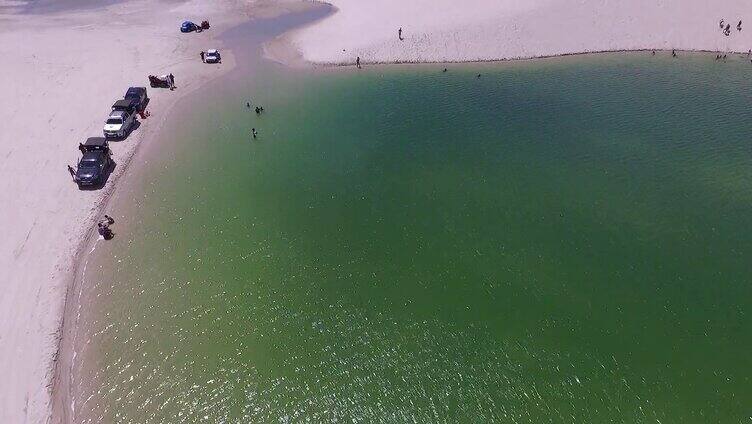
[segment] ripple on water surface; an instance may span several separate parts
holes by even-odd
[[[262,65],[257,80],[210,87],[203,103],[192,107],[166,144],[175,148],[156,155],[115,204],[123,213],[116,240],[97,249],[86,275],[93,306],[87,310],[85,360],[76,381],[78,415],[87,422],[332,422],[739,422],[746,418],[745,400],[752,396],[749,321],[752,184],[749,95],[746,65],[739,61],[719,66],[701,55],[677,60],[615,55],[514,64],[455,67],[445,74],[432,67],[374,68],[361,72],[299,73]],[[251,94],[268,111],[259,118],[240,107]],[[250,127],[260,128],[260,140],[249,141]]]

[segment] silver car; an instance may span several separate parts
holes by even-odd
[[[125,110],[113,110],[110,114],[105,123],[103,131],[105,138],[117,138],[122,139],[126,137],[135,123],[135,118],[134,114]]]

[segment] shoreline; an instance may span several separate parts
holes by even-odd
[[[2,311],[0,367],[8,367],[0,389],[0,422],[60,422],[65,417],[54,415],[61,400],[56,397],[60,384],[59,376],[68,369],[69,353],[65,348],[76,317],[77,297],[81,290],[76,280],[96,234],[91,224],[104,213],[143,146],[159,136],[175,105],[204,85],[234,69],[233,52],[226,52],[222,65],[202,67],[194,62],[193,52],[220,42],[216,28],[242,21],[246,7],[230,12],[236,6],[225,1],[210,17],[215,29],[201,34],[181,35],[173,23],[178,15],[207,16],[201,8],[188,2],[154,10],[152,3],[134,0],[100,8],[35,15],[17,14],[3,15],[9,24],[0,31],[9,38],[8,49],[14,39],[25,39],[29,46],[24,55],[10,65],[7,92],[20,101],[0,107],[11,119],[11,125],[2,136],[4,157],[13,157],[15,166],[4,167],[4,173],[11,174],[26,163],[12,140],[31,138],[44,150],[51,165],[29,183],[12,185],[3,191],[3,201],[11,203],[2,212],[4,226],[10,224],[2,250],[13,248],[13,255],[0,255],[0,261],[10,260],[6,270],[14,277],[7,282]],[[125,139],[111,142],[115,167],[98,190],[79,190],[65,171],[65,161],[78,161],[76,145],[88,136],[101,135],[101,118],[106,117],[107,106],[130,86],[146,86],[146,74],[177,73],[178,89],[170,92],[149,88],[151,118],[139,120],[138,127]],[[99,57],[110,53],[99,47],[118,37],[124,26],[132,27],[143,35],[122,40],[121,49],[106,62]],[[91,51],[91,63],[77,61],[76,50]],[[46,127],[29,126],[45,114],[51,114]],[[47,66],[30,71],[39,60],[48,62]],[[51,80],[52,84],[34,84],[34,79]],[[109,16],[111,22],[101,23],[101,15]],[[63,134],[60,126],[69,127],[70,134]],[[39,86],[39,91],[26,91],[29,86]]]
[[[526,62],[562,58],[581,56],[592,56],[623,53],[630,54],[656,52],[656,57],[660,53],[669,53],[670,55],[671,50],[661,49],[622,49],[616,50],[586,51],[538,56],[495,59],[480,60],[440,61],[397,61],[369,62],[361,61],[362,65],[384,66],[395,65],[439,65],[446,64],[451,65],[474,64],[490,64],[514,62]],[[336,63],[308,63],[311,65],[318,66],[322,68],[333,68],[352,67],[356,64],[347,62],[341,63]],[[716,54],[723,52],[708,50],[683,50],[675,49],[677,54],[693,54],[710,53]],[[747,52],[728,51],[723,54],[741,55],[746,56]]]
[[[73,370],[77,354],[76,345],[79,328],[78,322],[82,305],[80,301],[85,292],[85,274],[89,257],[94,251],[99,240],[99,236],[93,227],[89,227],[82,236],[72,260],[71,272],[66,275],[66,294],[63,301],[64,309],[58,332],[59,342],[54,358],[54,377],[52,383],[52,412],[49,420],[54,423],[64,423],[75,422],[75,395],[73,391]],[[235,29],[244,27],[259,19],[289,16],[298,13],[323,7],[319,4],[299,3],[282,4],[266,7],[260,14],[252,15],[225,28],[214,37],[223,48],[223,64],[229,63],[221,72],[208,79],[204,79],[186,91],[181,91],[162,112],[163,117],[151,135],[152,142],[159,142],[165,135],[163,131],[169,120],[174,120],[174,114],[186,105],[187,101],[207,86],[228,78],[245,67],[239,65],[236,59],[241,47],[247,48],[247,45],[240,45],[241,40],[227,41],[226,35]],[[134,164],[132,161],[140,159],[146,150],[139,143],[123,161],[119,175],[111,177],[113,183],[103,195],[101,202],[97,205],[94,220],[103,216],[111,202],[117,199],[118,193],[128,190],[127,186],[114,184],[124,176],[126,170],[132,171],[135,166],[149,166],[147,161]],[[263,42],[258,46],[261,54]]]
[[[406,4],[397,0],[379,0],[367,5],[338,0],[328,0],[339,10],[335,15],[312,26],[294,31],[287,36],[287,40],[298,48],[306,61],[321,65],[354,63],[357,56],[364,63],[433,63],[478,62],[536,58],[585,53],[652,50],[731,52],[747,52],[752,46],[752,32],[742,23],[752,19],[749,9],[741,0],[734,0],[718,5],[695,0],[684,2],[673,0],[657,3],[646,0],[638,0],[629,4],[604,3],[597,0],[584,0],[576,4],[562,0],[532,0],[528,2],[496,2],[492,0],[474,0],[461,4],[448,0],[419,0]],[[727,34],[720,27],[720,22],[730,27]]]
[[[54,376],[51,383],[52,412],[51,419],[53,423],[64,423],[73,422],[68,415],[68,407],[72,408],[74,399],[70,391],[72,372],[76,355],[75,346],[81,305],[79,301],[83,293],[83,280],[89,255],[93,252],[99,239],[99,235],[92,225],[82,235],[72,261],[71,272],[66,275],[65,287],[66,291],[63,301],[63,312],[58,331],[59,342],[53,360]],[[109,204],[122,188],[115,184],[124,178],[125,171],[132,170],[132,162],[143,149],[140,142],[121,160],[120,172],[109,179],[112,183],[103,194],[97,205],[91,221],[95,222],[103,217]],[[196,91],[233,70],[235,65],[233,62],[230,68],[224,69],[222,73],[204,81],[187,91],[182,91],[163,109],[164,117],[153,131],[151,139],[159,139],[162,134],[163,127],[178,105]],[[233,58],[231,49],[226,49],[223,53],[223,62]]]

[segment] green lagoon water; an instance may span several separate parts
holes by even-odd
[[[128,177],[132,189],[120,192],[112,207],[118,234],[111,243],[98,243],[85,273],[83,365],[75,380],[77,416],[84,422],[313,422],[718,423],[749,422],[752,415],[752,140],[752,67],[740,59],[721,65],[705,54],[672,59],[637,54],[584,57],[498,65],[436,66],[377,67],[320,72],[294,71],[266,63],[226,85],[205,88],[206,102],[185,109],[169,138],[148,149],[149,164]],[[249,97],[268,110],[260,119],[243,106]],[[251,126],[260,130],[259,140],[250,141]]]

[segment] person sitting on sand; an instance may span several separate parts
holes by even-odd
[[[108,226],[114,224],[114,219],[108,215],[104,215],[104,219],[98,222],[98,232],[105,240],[109,240],[113,238],[114,234]]]

